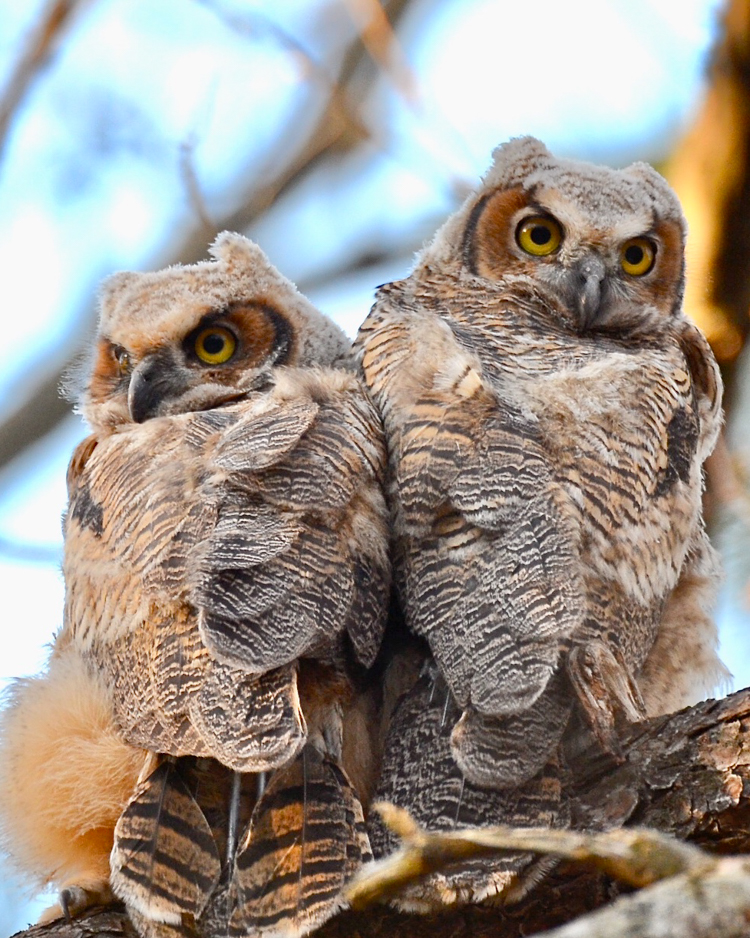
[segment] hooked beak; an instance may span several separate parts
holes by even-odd
[[[599,312],[601,303],[602,283],[606,274],[606,270],[603,260],[597,256],[586,258],[578,264],[576,270],[575,301],[579,315],[581,328],[585,330],[593,324]]]
[[[132,420],[137,423],[141,423],[150,418],[158,415],[161,406],[164,402],[177,396],[185,391],[185,384],[169,355],[160,352],[145,356],[131,372],[128,392],[128,407]]]

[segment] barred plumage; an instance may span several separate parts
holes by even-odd
[[[727,674],[716,655],[716,631],[709,612],[717,570],[701,517],[702,465],[720,430],[721,380],[704,337],[682,315],[684,223],[678,202],[664,180],[644,163],[619,171],[555,158],[536,139],[522,138],[501,146],[484,181],[426,247],[408,279],[382,286],[356,343],[365,378],[383,418],[389,450],[397,581],[408,626],[424,638],[458,708],[451,722],[451,753],[466,780],[485,790],[486,801],[520,792],[560,758],[559,745],[567,727],[591,730],[606,748],[617,752],[617,721],[680,708],[713,688]],[[420,800],[443,772],[416,743],[408,759],[420,767],[406,789],[387,767],[381,788],[430,824]],[[387,743],[386,766],[401,765],[403,727]]]
[[[224,233],[212,248],[213,261],[151,274],[118,274],[105,285],[94,366],[81,402],[94,433],[76,449],[68,472],[69,504],[65,525],[66,618],[52,657],[73,654],[105,687],[111,725],[129,751],[151,753],[119,822],[104,831],[113,849],[111,883],[144,936],[190,933],[208,920],[223,931],[304,934],[335,911],[341,886],[368,853],[360,800],[368,794],[368,733],[355,711],[367,693],[367,672],[379,649],[389,592],[386,515],[382,486],[386,459],[379,420],[354,370],[346,338],[273,269],[259,249],[241,236]],[[274,874],[280,850],[298,892],[284,893]],[[253,773],[267,773],[267,791],[258,801]],[[8,734],[24,733],[22,699]],[[343,819],[335,826],[319,823],[328,812]],[[310,770],[301,789],[289,781]],[[280,796],[288,799],[288,812],[276,810]],[[55,871],[33,870],[54,881]]]

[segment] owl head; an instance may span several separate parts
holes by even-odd
[[[508,142],[495,149],[493,163],[479,187],[439,231],[420,259],[420,268],[447,269],[460,277],[481,279],[486,285],[520,277],[554,298],[578,331],[657,327],[680,313],[684,282],[684,248],[686,227],[679,201],[667,182],[647,163],[635,163],[622,170],[554,157],[540,141],[526,136]]]
[[[100,297],[100,319],[92,369],[80,401],[81,410],[93,428],[102,429],[130,422],[140,423],[153,417],[203,410],[234,400],[267,385],[275,366],[333,365],[345,360],[350,344],[342,331],[315,308],[270,263],[258,246],[238,233],[220,233],[210,250],[213,260],[151,273],[117,273],[105,280]]]

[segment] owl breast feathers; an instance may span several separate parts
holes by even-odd
[[[682,313],[685,224],[678,201],[665,181],[645,163],[618,170],[556,158],[537,140],[522,137],[499,147],[481,185],[435,235],[407,279],[381,287],[356,343],[365,379],[384,420],[390,458],[397,580],[408,626],[424,638],[458,709],[449,727],[452,756],[468,783],[502,790],[524,784],[548,763],[568,726],[587,726],[607,749],[617,751],[616,721],[673,710],[697,699],[727,674],[716,655],[716,631],[709,614],[717,568],[701,517],[702,464],[714,445],[720,426],[721,377],[706,341]],[[386,797],[398,787],[385,772],[380,792]],[[436,785],[425,771],[424,786]],[[386,765],[399,761],[387,751]]]
[[[80,405],[94,432],[73,455],[68,474],[69,505],[65,521],[65,619],[52,658],[47,683],[54,683],[64,661],[77,660],[77,682],[104,690],[116,736],[129,750],[150,753],[137,779],[131,777],[131,798],[114,831],[111,883],[144,936],[182,933],[182,924],[218,914],[229,933],[305,933],[336,910],[340,887],[369,853],[360,800],[366,794],[369,750],[358,709],[367,671],[379,649],[389,589],[386,512],[382,490],[385,456],[379,420],[354,370],[345,336],[275,271],[255,244],[226,232],[214,243],[212,261],[150,274],[117,274],[105,284],[93,368]],[[4,733],[9,741],[21,732],[25,698],[20,690]],[[98,878],[91,870],[71,869],[66,881],[89,888]]]

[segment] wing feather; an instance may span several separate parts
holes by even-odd
[[[581,622],[581,595],[577,565],[578,545],[571,504],[554,480],[532,417],[506,401],[500,403],[481,375],[481,367],[446,327],[439,331],[440,348],[424,348],[417,335],[427,327],[417,314],[409,319],[381,302],[359,341],[364,345],[363,362],[367,381],[384,413],[397,501],[396,523],[401,542],[403,588],[408,625],[426,638],[458,703],[486,714],[501,715],[523,711],[541,695],[557,666],[563,644]],[[403,356],[403,345],[414,354]]]
[[[283,395],[273,392],[210,411],[156,418],[87,442],[74,456],[69,477],[70,506],[66,522],[66,620],[84,654],[94,657],[116,685],[117,719],[127,738],[137,745],[176,755],[212,755],[235,767],[260,771],[294,757],[306,738],[292,663],[301,656],[340,657],[347,631],[362,662],[371,663],[379,647],[388,595],[386,510],[381,488],[385,457],[380,424],[357,379],[344,373],[320,371],[286,383]]]

